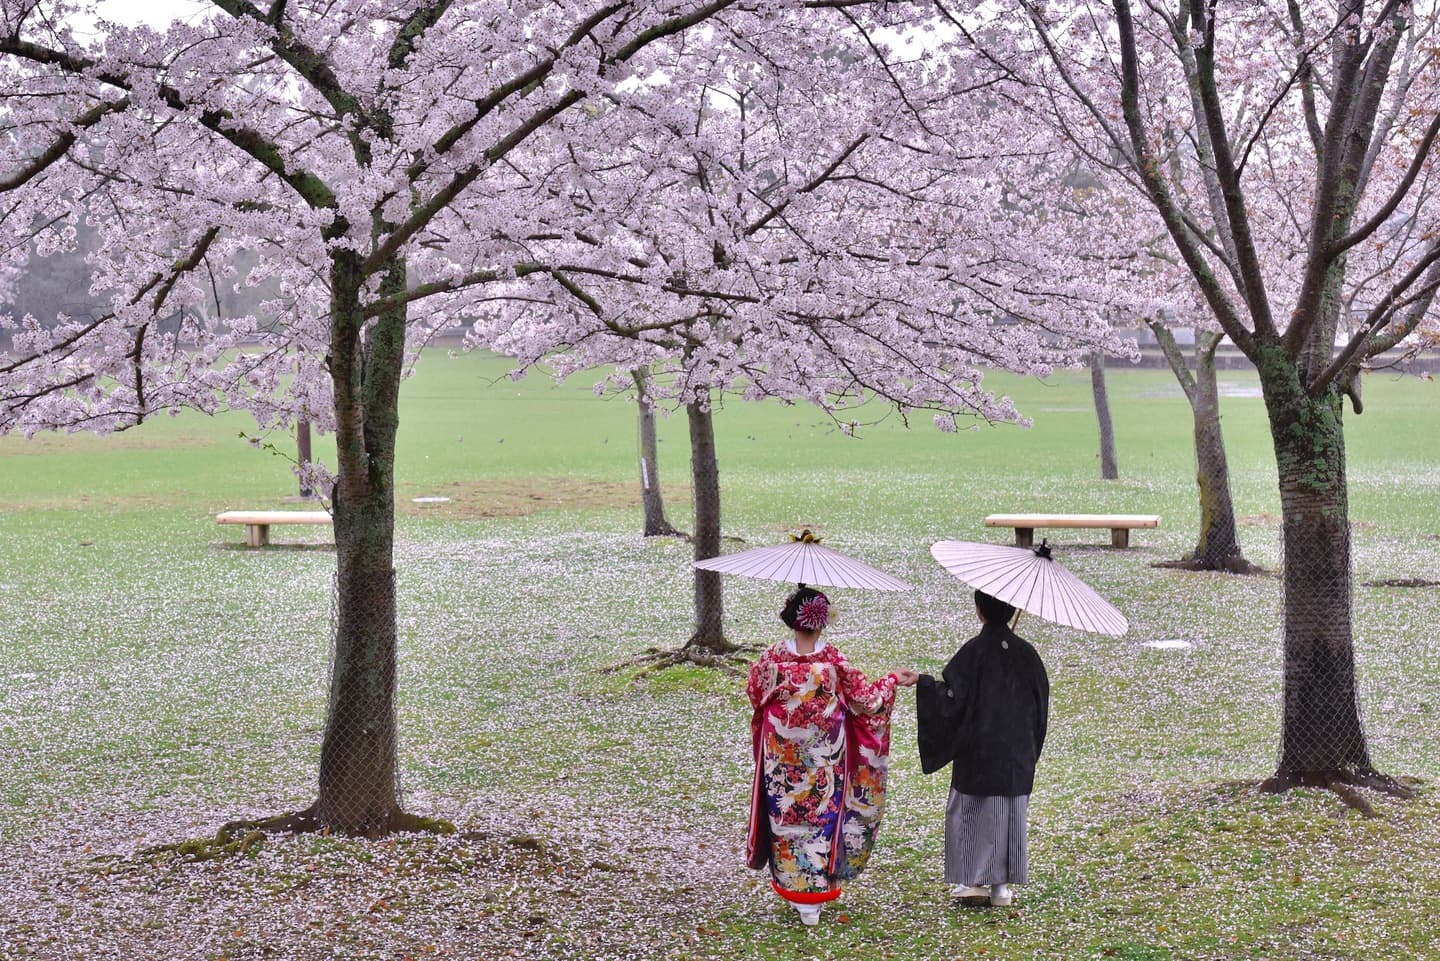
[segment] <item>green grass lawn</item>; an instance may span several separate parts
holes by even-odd
[[[900,695],[888,812],[873,866],[815,932],[803,931],[738,856],[748,789],[748,710],[737,680],[710,670],[672,670],[648,679],[602,669],[649,647],[682,644],[690,629],[689,545],[640,537],[635,407],[624,399],[595,398],[587,380],[508,379],[502,360],[427,351],[402,393],[399,530],[401,779],[409,809],[456,820],[460,835],[369,844],[326,838],[275,839],[232,861],[189,864],[142,854],[149,845],[212,832],[225,819],[288,811],[311,800],[325,705],[333,565],[327,530],[275,529],[276,548],[246,551],[241,530],[213,523],[223,508],[283,507],[296,486],[284,459],[245,443],[246,416],[163,418],[121,435],[0,438],[0,958],[373,958],[1311,958],[1440,957],[1429,913],[1440,898],[1437,701],[1440,588],[1355,588],[1362,699],[1373,754],[1381,769],[1425,782],[1415,801],[1376,801],[1381,817],[1361,819],[1327,792],[1255,793],[1278,752],[1280,581],[1154,569],[1194,545],[1196,513],[1188,407],[1168,372],[1110,369],[1122,480],[1101,482],[1087,373],[1065,371],[1044,382],[994,375],[988,381],[1035,421],[1032,429],[984,425],[952,435],[892,418],[848,438],[815,409],[727,401],[716,420],[728,550],[777,541],[801,526],[918,586],[902,596],[833,591],[841,617],[829,636],[872,674],[908,665],[933,672],[974,629],[967,591],[929,558],[937,539],[1007,540],[980,522],[991,511],[1118,511],[1162,514],[1162,529],[1134,533],[1130,551],[1110,550],[1107,531],[1051,532],[1060,559],[1126,611],[1132,631],[1118,641],[1021,619],[1052,674],[1052,727],[1031,807],[1031,881],[1009,912],[952,908],[940,880],[945,777],[919,774],[909,694]],[[1356,582],[1440,577],[1439,383],[1374,374],[1365,381],[1366,414],[1347,419]],[[1224,373],[1223,409],[1243,545],[1252,561],[1273,569],[1280,550],[1274,463],[1254,376]],[[760,646],[779,639],[784,584],[727,580],[727,625],[732,638]],[[684,416],[661,419],[661,471],[675,524],[689,526]]]

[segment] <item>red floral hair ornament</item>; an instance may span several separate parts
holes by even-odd
[[[817,631],[823,629],[829,622],[829,603],[825,595],[819,594],[800,604],[796,612],[795,621],[796,626],[807,631]]]

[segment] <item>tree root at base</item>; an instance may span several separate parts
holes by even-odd
[[[641,668],[634,676],[638,679],[662,671],[667,668],[685,665],[715,668],[733,676],[743,676],[743,669],[750,662],[742,653],[754,649],[731,644],[731,650],[718,652],[688,646],[676,649],[648,648],[642,653],[602,668],[602,672],[611,673],[633,667]]]
[[[315,812],[315,805],[300,811],[258,819],[230,821],[222,825],[215,835],[213,843],[218,846],[228,845],[236,833],[242,832],[246,835],[256,834],[261,835],[316,833],[324,830]]]
[[[189,861],[206,861],[246,854],[261,845],[267,836],[286,834],[294,835],[311,833],[353,836],[332,829],[320,819],[314,805],[302,810],[264,818],[232,821],[221,826],[213,837],[192,839],[148,848],[140,852],[142,856],[151,857],[173,856]],[[374,840],[399,832],[454,834],[453,822],[411,814],[397,808],[391,810],[383,824],[376,828],[354,836]]]
[[[1326,789],[1336,794],[1347,807],[1357,811],[1367,818],[1377,816],[1374,806],[1357,789],[1361,788],[1400,799],[1410,799],[1416,795],[1415,788],[1387,775],[1370,770],[1332,770],[1312,772],[1278,772],[1258,785],[1261,792],[1278,794],[1299,787],[1313,787]]]
[[[1190,556],[1176,560],[1151,563],[1153,568],[1195,571],[1221,572],[1239,575],[1266,575],[1272,572],[1250,562],[1242,556],[1236,555],[1215,563],[1209,563]]]

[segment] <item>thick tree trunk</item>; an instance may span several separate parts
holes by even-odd
[[[1238,538],[1226,453],[1221,426],[1213,345],[1208,350],[1202,346],[1196,350],[1195,390],[1191,398],[1200,510],[1199,536],[1191,559],[1196,566],[1208,570],[1244,570],[1250,567],[1243,557]]]
[[[706,397],[687,404],[691,450],[692,481],[695,517],[693,540],[695,560],[703,560],[720,555],[720,493],[712,414]],[[715,654],[738,650],[724,637],[722,580],[720,573],[695,569],[695,631],[685,647]]]
[[[648,386],[650,377],[644,368],[636,368],[631,372],[637,388],[637,405],[639,414],[640,452],[640,472],[644,520],[643,536],[677,536],[681,533],[671,525],[666,516],[659,480],[658,461],[658,446],[654,411]]]
[[[1118,465],[1116,455],[1113,425],[1108,400],[1108,393],[1105,378],[1105,363],[1103,351],[1097,350],[1090,355],[1090,366],[1092,389],[1099,427],[1101,470],[1102,479],[1111,480],[1118,479]]]
[[[394,505],[393,472],[404,335],[403,308],[385,313],[362,337],[358,256],[348,251],[338,251],[332,269],[332,321],[330,366],[334,388],[338,474],[333,501],[337,565],[337,605],[329,710],[321,751],[318,797],[312,813],[322,826],[349,835],[379,836],[393,829],[403,820],[398,801],[396,762],[397,735],[395,710],[397,618],[393,556]],[[405,290],[405,263],[397,261],[384,275],[381,296]]]
[[[1277,347],[1262,348],[1261,379],[1276,452],[1283,520],[1284,682],[1281,759],[1271,785],[1354,783],[1375,777],[1361,720],[1355,672],[1351,607],[1351,565],[1341,395],[1333,389],[1314,399],[1302,389],[1295,364]]]
[[[1200,509],[1199,533],[1196,547],[1190,556],[1175,566],[1207,570],[1225,570],[1237,573],[1257,571],[1243,556],[1238,538],[1226,454],[1220,420],[1218,392],[1214,358],[1223,334],[1216,332],[1198,334],[1195,347],[1195,371],[1191,371],[1172,333],[1161,319],[1148,322],[1191,407]]]

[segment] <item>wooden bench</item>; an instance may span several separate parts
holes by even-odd
[[[1129,547],[1129,530],[1136,528],[1158,528],[1160,521],[1160,515],[1118,514],[993,514],[985,517],[985,526],[990,527],[1011,527],[1015,529],[1015,545],[1028,547],[1033,545],[1033,533],[1036,528],[1074,528],[1107,529],[1111,530],[1112,546],[1120,548]]]
[[[246,524],[246,542],[249,547],[262,547],[269,544],[269,529],[272,524],[332,524],[332,518],[329,513],[322,511],[303,512],[299,511],[227,511],[216,515],[216,522],[222,524]]]

